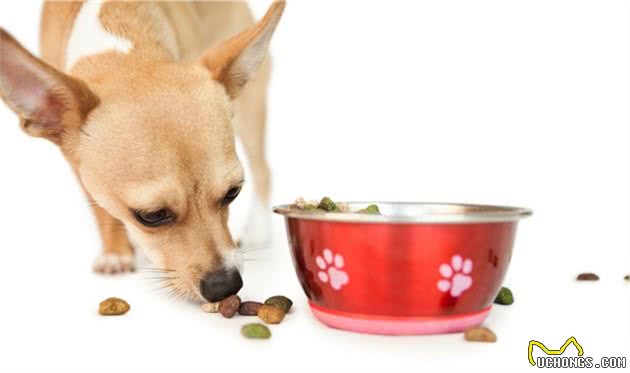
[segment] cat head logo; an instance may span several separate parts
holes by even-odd
[[[536,366],[536,363],[533,357],[533,347],[536,346],[540,348],[546,355],[555,356],[562,355],[565,351],[569,345],[573,344],[577,350],[578,356],[583,356],[584,352],[582,347],[577,341],[575,337],[571,337],[557,350],[551,350],[547,348],[544,344],[540,342],[535,340],[530,340],[528,348],[528,355],[529,361],[532,366]]]

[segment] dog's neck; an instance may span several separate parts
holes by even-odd
[[[159,6],[149,3],[139,3],[92,1],[86,1],[81,7],[77,14],[66,46],[65,71],[88,80],[94,80],[123,66],[129,67],[137,66],[144,63],[162,61],[175,61],[179,59],[179,52],[175,33],[167,17]]]

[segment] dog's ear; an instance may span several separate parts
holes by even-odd
[[[8,33],[0,27],[0,96],[20,118],[22,128],[30,135],[48,139],[60,145],[65,135],[78,130],[83,123],[88,112],[98,104],[98,99],[87,87],[84,83],[59,71],[35,57],[25,49]]]
[[[208,50],[203,56],[201,62],[210,72],[213,78],[223,84],[229,96],[234,99],[260,65],[266,55],[270,40],[283,12],[285,5],[285,1],[277,1],[272,4],[263,18],[254,26]]]

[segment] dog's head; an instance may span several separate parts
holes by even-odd
[[[124,66],[116,73],[87,83],[58,71],[30,54],[6,32],[0,28],[0,94],[9,107],[19,115],[23,129],[34,136],[47,138],[58,145],[72,165],[86,190],[96,203],[122,222],[157,266],[171,270],[169,280],[176,291],[191,297],[216,301],[238,291],[242,285],[239,270],[241,262],[227,225],[228,205],[238,196],[243,180],[243,171],[235,151],[231,103],[264,59],[269,42],[285,5],[278,2],[273,4],[263,19],[253,27],[207,51],[198,62],[190,64],[158,63]]]

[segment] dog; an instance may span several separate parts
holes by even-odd
[[[241,240],[244,246],[263,245],[269,238],[270,173],[265,156],[266,89],[270,73],[268,46],[285,7],[284,1],[272,3],[264,17],[256,24],[246,2],[107,2],[89,0],[85,2],[45,2],[42,13],[40,41],[41,60],[28,52],[5,29],[0,29],[0,96],[19,117],[22,129],[30,135],[47,139],[57,145],[72,168],[92,205],[102,240],[103,251],[94,264],[94,271],[108,274],[135,270],[133,242],[138,244],[175,293],[194,300],[216,302],[238,292],[242,286],[242,259],[227,225],[230,203],[238,196],[244,181],[244,171],[235,151],[235,136],[240,138],[252,170],[255,203]]]

